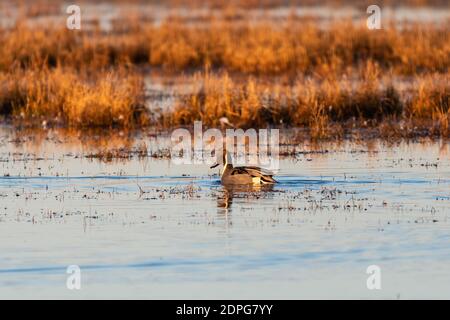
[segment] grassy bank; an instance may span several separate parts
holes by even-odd
[[[82,128],[83,127],[113,127],[128,128],[146,125],[147,122],[142,80],[139,76],[120,70],[109,72],[100,72],[93,75],[82,74],[71,69],[56,69],[17,70],[9,73],[0,73],[0,114],[5,116],[20,124],[53,126],[52,125]]]
[[[450,113],[450,82],[448,76],[437,75],[416,79],[417,84],[407,91],[399,89],[395,83],[378,81],[376,67],[369,64],[361,79],[355,82],[342,79],[301,79],[290,85],[284,85],[262,82],[250,77],[245,80],[235,80],[227,74],[218,75],[209,73],[194,76],[190,81],[197,84],[192,93],[179,97],[171,108],[150,112],[146,106],[144,84],[141,76],[126,70],[103,72],[92,76],[82,75],[72,70],[58,69],[34,71],[19,71],[9,74],[0,74],[0,113],[18,124],[31,126],[38,125],[83,128],[141,128],[145,127],[168,128],[191,125],[195,120],[201,120],[206,126],[223,127],[225,117],[229,125],[242,128],[275,126],[280,127],[306,127],[314,138],[325,138],[336,134],[336,127],[341,134],[347,128],[359,127],[363,128],[384,126],[388,123],[396,123],[412,130],[426,130],[431,135],[449,136]]]
[[[390,123],[393,130],[396,124],[412,130],[427,130],[428,134],[449,136],[450,94],[449,78],[432,76],[417,80],[417,86],[406,93],[397,88],[394,83],[383,83],[367,74],[357,84],[340,79],[311,80],[299,81],[288,87],[261,84],[252,79],[242,83],[236,83],[227,75],[220,76],[206,75],[197,91],[178,102],[174,109],[164,114],[162,123],[167,127],[192,124],[196,120],[202,120],[205,125],[217,127],[224,126],[224,117],[232,126],[245,128],[252,127],[280,126],[287,127],[307,127],[315,138],[326,138],[346,128],[363,127],[379,127]],[[368,73],[373,72],[369,67]]]
[[[68,31],[64,25],[44,28],[32,28],[24,21],[18,23],[14,29],[0,30],[0,71],[18,67],[29,68],[36,65],[50,67],[62,66],[90,70],[127,65],[162,67],[168,72],[176,73],[210,68],[255,75],[288,75],[293,79],[299,74],[326,76],[343,74],[349,68],[363,64],[370,60],[375,62],[386,71],[401,75],[413,75],[427,73],[447,73],[450,67],[450,24],[440,26],[422,25],[409,25],[402,28],[389,27],[382,30],[370,31],[364,24],[356,25],[349,22],[336,22],[324,29],[315,23],[293,18],[285,23],[262,22],[255,25],[230,22],[223,18],[210,18],[199,25],[188,23],[181,18],[172,18],[161,25],[139,23],[131,20],[121,20],[110,33],[104,33],[100,29],[83,31]]]
[[[80,31],[69,31],[62,27],[49,26],[35,29],[27,20],[20,20],[14,27],[0,31],[0,115],[14,123],[30,126],[54,126],[80,128],[119,128],[124,129],[149,127],[168,128],[190,125],[198,119],[208,126],[261,127],[274,126],[307,128],[314,138],[323,138],[340,135],[349,128],[378,128],[386,135],[418,131],[430,135],[448,136],[450,116],[450,57],[449,24],[439,25],[416,24],[371,31],[364,26],[348,22],[334,22],[326,27],[293,17],[283,24],[264,20],[255,24],[235,22],[224,17],[208,17],[200,24],[189,23],[186,18],[172,17],[160,25],[126,19],[116,23],[109,33],[96,28]],[[143,79],[146,70],[156,68],[166,75],[184,75],[196,88],[187,95],[177,95],[171,107],[150,112]],[[403,80],[411,84],[406,91],[402,84]]]

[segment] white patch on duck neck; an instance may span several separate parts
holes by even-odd
[[[228,166],[231,168],[233,168],[231,155],[230,154],[229,152],[226,152],[224,159],[223,167],[221,175],[223,175],[225,171]]]

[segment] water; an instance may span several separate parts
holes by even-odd
[[[105,31],[111,31],[115,22],[121,21],[124,17],[130,16],[143,22],[151,22],[156,25],[160,25],[173,16],[184,18],[188,23],[199,26],[203,24],[206,17],[223,15],[224,10],[204,7],[170,7],[154,4],[86,3],[81,5],[82,11],[83,29],[91,29],[98,21],[98,26]],[[364,7],[360,8],[353,6],[296,6],[292,7],[278,6],[276,7],[243,9],[235,8],[232,12],[235,16],[235,22],[248,22],[257,23],[263,21],[284,21],[292,15],[301,18],[312,19],[326,27],[329,22],[341,20],[352,20],[356,22],[365,21],[369,15]],[[381,6],[382,19],[387,23],[393,21],[400,24],[424,22],[434,24],[444,24],[450,19],[450,11],[448,7],[418,6]],[[38,15],[29,17],[28,22],[33,25],[47,24],[65,25],[67,17],[66,10],[68,4],[62,4],[59,9],[54,7],[42,8],[42,12]],[[0,27],[11,28],[20,15],[20,10],[7,0],[5,3],[0,3]],[[244,21],[241,16],[245,16]]]
[[[220,184],[217,170],[211,170],[205,165],[177,166],[164,157],[136,157],[103,161],[85,157],[105,147],[146,144],[149,152],[168,146],[167,139],[146,134],[131,142],[125,137],[80,143],[78,138],[49,134],[17,136],[11,130],[1,129],[0,137],[0,298],[286,298],[290,299],[303,298],[450,298],[450,220],[450,143],[442,141],[403,142],[391,145],[381,141],[326,143],[319,146],[301,145],[298,156],[281,159],[277,185],[271,190],[226,190]],[[381,290],[368,290],[366,268],[374,264],[381,268]],[[81,290],[67,290],[68,265],[78,265],[81,269]]]

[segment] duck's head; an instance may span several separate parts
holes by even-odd
[[[228,165],[232,165],[232,161],[231,154],[227,151],[222,151],[222,159],[217,161],[217,162],[210,167],[212,169],[220,165],[221,164],[223,164],[224,167]],[[218,157],[220,157],[220,153],[219,151]]]

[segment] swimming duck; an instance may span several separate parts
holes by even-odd
[[[273,177],[273,173],[268,170],[259,167],[253,166],[245,166],[233,167],[231,155],[229,152],[224,152],[223,157],[223,168],[221,174],[221,181],[223,185],[258,185],[273,184],[277,182]],[[211,169],[216,167],[220,164],[218,162],[211,167]]]

